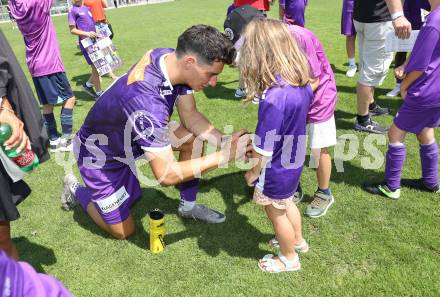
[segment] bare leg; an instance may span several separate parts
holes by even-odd
[[[101,91],[101,84],[99,74],[95,66],[93,65],[91,65],[91,67],[92,73],[90,78],[89,81],[91,81],[95,88],[96,93]]]
[[[355,43],[356,39],[356,35],[352,35],[354,36],[346,36],[346,50],[348,59],[356,58],[355,57],[355,49],[356,45]]]
[[[319,164],[317,168],[316,174],[317,174],[318,187],[321,189],[328,189],[329,187],[330,180],[332,167],[331,157],[329,153],[327,148],[321,148],[319,154]]]
[[[0,250],[4,250],[8,255],[16,260],[18,260],[19,259],[17,251],[15,246],[11,239],[10,224],[11,223],[7,221],[4,221],[0,222]]]
[[[287,217],[293,228],[295,237],[295,244],[301,243],[303,241],[302,228],[302,224],[300,212],[295,204],[293,204],[291,208],[286,209],[286,213]]]
[[[130,214],[126,220],[120,223],[116,224],[109,224],[105,223],[93,203],[89,203],[87,207],[87,212],[94,222],[103,230],[111,235],[117,239],[125,239],[134,233],[135,229],[135,224],[131,214]]]
[[[358,115],[363,116],[368,115],[369,111],[369,104],[373,103],[374,101],[374,87],[362,85],[363,84],[358,83],[357,86],[357,113]]]
[[[271,205],[267,205],[265,208],[267,214],[272,223],[274,229],[275,235],[279,242],[280,246],[280,250],[283,255],[289,260],[293,260],[296,255],[294,248],[296,240],[295,235],[294,229],[286,214],[286,210],[277,209]],[[277,265],[281,268],[285,266],[277,257],[273,257],[277,261]]]
[[[70,98],[65,101],[64,100],[63,106],[64,108],[73,109],[75,105],[76,99],[74,96]]]

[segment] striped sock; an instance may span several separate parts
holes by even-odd
[[[72,119],[73,109],[63,108],[62,107],[60,118],[61,119],[62,133],[64,135],[70,135],[72,132],[72,124],[73,120]]]
[[[44,120],[44,124],[47,130],[50,140],[53,140],[58,138],[57,126],[54,115],[53,113],[49,113],[47,114],[43,114]]]

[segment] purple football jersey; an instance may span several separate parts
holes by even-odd
[[[259,105],[258,118],[254,148],[256,152],[271,159],[262,170],[260,177],[256,186],[266,196],[276,199],[286,199],[293,195],[297,188],[303,168],[306,150],[306,121],[309,108],[313,98],[313,93],[310,86],[298,87],[288,85],[279,75],[277,79],[280,86],[273,86],[267,89],[263,94]]]
[[[89,157],[91,161],[101,163],[105,161],[105,168],[114,168],[123,166],[119,158],[126,158],[130,156],[136,158],[142,155],[144,151],[156,151],[166,149],[170,147],[168,128],[169,119],[173,112],[174,105],[179,95],[185,95],[193,92],[187,85],[172,85],[169,79],[164,60],[166,56],[174,51],[174,49],[162,48],[147,52],[141,60],[129,70],[129,72],[120,78],[101,95],[99,99],[91,109],[78,133],[78,138],[82,145],[78,157]]]
[[[26,62],[30,72],[33,77],[37,77],[64,71],[64,67],[62,61],[58,41],[56,35],[55,29],[50,16],[50,11],[53,0],[10,0],[9,5],[11,13],[23,35],[26,48]]]
[[[428,0],[407,0],[404,2],[404,6],[403,8],[405,17],[406,17],[411,24],[413,30],[420,30],[420,29],[423,24],[421,14],[421,9],[423,9],[429,11],[432,9]]]
[[[282,4],[284,7],[284,20],[285,22],[291,24],[295,24],[304,27],[305,23],[305,8],[307,4],[307,0],[285,0],[284,5]]]
[[[92,15],[88,7],[83,5],[79,6],[73,5],[68,14],[68,24],[72,26],[74,26],[78,29],[87,32],[96,32],[95,23],[94,23]],[[85,38],[87,37],[79,36],[80,40]]]
[[[440,7],[430,13],[424,25],[421,29],[415,44],[408,63],[404,70],[408,73],[414,71],[419,71],[423,72],[422,76],[410,85],[407,95],[405,99],[405,103],[417,110],[423,109],[436,108],[440,107],[440,85],[438,82],[440,78]]]
[[[0,296],[15,297],[33,297],[37,296],[54,297],[74,297],[59,281],[48,275],[38,273],[28,264],[24,262],[17,262],[7,256],[5,252],[0,250]]]
[[[302,27],[294,25],[289,25],[288,29],[304,51],[308,59],[311,69],[311,76],[315,78],[319,78],[319,85],[315,93],[314,99],[308,115],[308,123],[318,123],[328,121],[334,114],[337,101],[337,93],[336,84],[333,71],[319,39],[314,34],[314,33]]]

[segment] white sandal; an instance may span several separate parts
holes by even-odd
[[[305,253],[309,251],[309,246],[305,239],[299,243],[300,244],[295,245],[295,251],[298,253]],[[272,238],[268,243],[269,246],[273,248],[279,248],[280,246],[278,241],[276,238]]]
[[[279,260],[284,264],[284,268],[279,268],[276,263],[276,260],[274,259],[274,255],[270,254],[265,255],[262,259],[259,260],[258,265],[258,266],[263,272],[274,273],[286,272],[297,271],[301,269],[301,267],[298,255],[292,260],[289,261],[285,256],[280,253],[278,255]]]

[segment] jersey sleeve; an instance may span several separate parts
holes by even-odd
[[[438,43],[440,39],[440,32],[436,29],[432,27],[426,26],[420,31],[412,52],[408,63],[405,68],[405,72],[409,73],[413,71],[425,71],[429,65],[432,60],[432,56],[435,49],[434,45]]]
[[[68,15],[68,25],[71,26],[76,26],[76,21],[73,11],[71,10],[73,9],[69,10]]]

